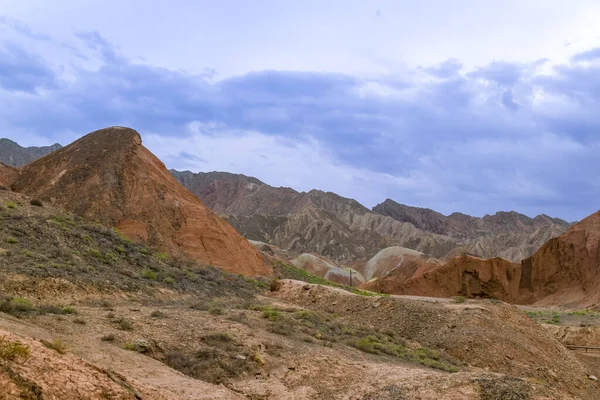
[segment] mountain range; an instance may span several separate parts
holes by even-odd
[[[220,172],[197,173],[171,170],[172,174],[189,190],[196,195],[215,212],[222,215],[246,238],[271,244],[296,253],[313,252],[329,258],[339,264],[365,261],[387,246],[400,246],[416,250],[439,259],[449,259],[456,255],[468,253],[481,257],[501,257],[516,263],[532,255],[546,241],[563,233],[570,226],[567,221],[542,215],[533,218],[514,212],[501,212],[479,218],[457,213],[446,216],[429,209],[406,206],[389,199],[370,210],[352,199],[342,197],[334,193],[315,190],[300,192],[284,187],[277,188],[266,184],[255,178],[243,175]]]

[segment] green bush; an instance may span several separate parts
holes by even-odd
[[[9,202],[8,204],[7,202],[7,208],[11,209],[15,209],[17,208],[17,204],[13,202]]]
[[[463,296],[455,296],[454,298],[453,296],[452,302],[455,303],[459,304],[460,303],[464,303],[466,302],[466,298]]]
[[[18,239],[17,239],[14,237],[8,237],[6,240],[7,243],[12,244],[18,243]]]
[[[0,338],[0,360],[8,361],[12,361],[18,358],[27,358],[29,355],[29,347],[24,345],[17,341],[10,341],[5,338]]]
[[[157,278],[157,273],[154,271],[150,269],[146,269],[142,271],[142,277],[146,279],[152,280],[156,280]]]

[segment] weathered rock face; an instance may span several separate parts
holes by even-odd
[[[269,243],[295,253],[315,252],[329,258],[340,264],[369,259],[383,248],[393,245],[398,245],[441,257],[457,245],[455,240],[419,230],[409,223],[402,223],[391,218],[372,212],[354,200],[341,197],[333,193],[314,190],[307,192],[297,192],[289,188],[274,188],[254,178],[220,172],[198,173],[171,171],[175,177],[216,212],[222,214],[241,234],[249,239]]]
[[[494,215],[489,215],[479,218],[457,213],[446,216],[429,209],[408,206],[400,204],[388,198],[386,201],[374,207],[373,211],[393,218],[401,222],[410,222],[420,229],[428,232],[432,232],[455,239],[460,243],[461,251],[486,258],[499,257],[518,262],[530,256],[547,241],[561,234],[569,227],[569,223],[563,220],[542,215],[533,218],[514,212],[499,212]],[[443,258],[448,260],[457,254],[454,250]]]
[[[173,178],[160,160],[142,146],[140,135],[130,128],[113,127],[90,133],[72,144],[30,164],[23,168],[18,178],[12,185],[13,189],[33,197],[50,202],[89,219],[98,220],[107,225],[115,226],[128,237],[172,253],[182,252],[190,257],[235,273],[250,274],[266,274],[270,272],[263,262],[258,252],[228,224],[203,205],[199,199],[190,193]]]
[[[17,170],[9,166],[0,163],[0,186],[10,186],[12,182],[15,178],[17,175]]]
[[[20,167],[30,163],[48,154],[61,148],[61,144],[55,144],[50,146],[34,147],[23,147],[8,139],[0,138],[0,162],[13,167]]]
[[[462,256],[451,260],[443,266],[433,267],[427,265],[423,259],[420,264],[415,265],[407,264],[404,268],[394,272],[388,276],[362,285],[367,289],[396,294],[438,297],[449,297],[460,295],[471,297],[494,298],[509,302],[520,302],[521,298],[519,287],[521,276],[521,266],[499,258],[489,259],[484,259],[468,256]]]
[[[566,232],[560,236],[549,241],[544,245],[531,257],[523,261],[523,272],[520,286],[523,293],[530,301],[540,300],[544,303],[553,304],[567,304],[581,306],[587,306],[600,303],[600,210],[575,225]]]
[[[457,254],[456,247],[463,249],[459,254],[468,253],[483,257],[501,257],[517,262],[529,256],[549,239],[561,234],[569,224],[564,221],[541,216],[532,219],[520,214],[512,212],[477,218],[457,213],[447,217],[432,210],[406,206],[388,200],[371,211],[354,200],[345,198],[332,193],[315,190],[306,193],[287,188],[277,188],[267,185],[255,178],[222,172],[198,173],[172,171],[172,174],[187,188],[201,199],[214,211],[222,215],[244,236],[250,239],[270,243],[296,253],[315,252],[330,258],[341,264],[347,264],[371,258],[381,249],[391,246],[400,246],[416,250],[441,259],[448,259]]]

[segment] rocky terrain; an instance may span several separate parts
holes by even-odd
[[[48,154],[61,148],[62,146],[57,143],[51,146],[33,147],[23,147],[11,140],[4,138],[0,138],[0,162],[13,167],[20,167],[30,163]]]
[[[85,218],[118,228],[126,237],[146,244],[172,255],[184,254],[199,261],[237,273],[248,274],[270,274],[258,252],[228,224],[203,205],[199,199],[190,193],[173,178],[160,160],[142,146],[140,135],[130,128],[113,127],[90,133],[73,143],[20,169],[10,186],[16,191],[63,208]]]
[[[172,258],[121,237],[117,231],[18,193],[0,190],[0,244],[0,380],[5,398],[116,399],[324,399],[495,399],[595,399],[598,393],[597,383],[588,377],[595,371],[579,361],[546,330],[514,306],[487,300],[457,304],[377,295],[297,281],[266,278],[250,279],[202,265],[192,259]]]
[[[459,213],[455,213],[446,216],[429,209],[407,206],[388,199],[386,201],[374,207],[373,211],[393,218],[401,222],[409,222],[422,230],[439,234],[460,240],[461,251],[486,258],[500,257],[511,261],[518,262],[530,256],[546,242],[564,232],[571,225],[566,221],[544,215],[539,215],[534,218],[512,211],[508,212],[499,212],[479,218]],[[458,254],[453,253],[446,255],[445,259],[449,259]]]
[[[432,269],[398,268],[380,279],[363,284],[364,288],[388,293],[443,297],[450,297],[458,295],[470,297],[488,297],[500,299],[511,303],[561,305],[581,307],[597,306],[600,302],[600,249],[600,211],[571,226],[564,234],[548,241],[532,256],[518,264],[498,258],[490,259],[483,259],[471,256],[463,256],[454,258],[442,265]]]
[[[447,217],[430,210],[404,206],[389,200],[370,210],[351,199],[344,198],[333,193],[318,191],[298,192],[290,188],[277,188],[267,185],[255,178],[221,172],[199,173],[171,171],[172,174],[187,188],[218,214],[222,215],[244,236],[250,239],[269,243],[296,253],[314,252],[330,258],[339,264],[347,264],[361,260],[365,262],[385,247],[398,246],[413,249],[439,259],[447,259],[467,253],[482,257],[501,257],[517,262],[531,255],[544,243],[551,238],[559,235],[568,228],[567,222],[542,215],[532,218],[513,212],[504,213],[478,218],[456,213]]]

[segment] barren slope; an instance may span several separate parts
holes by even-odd
[[[17,170],[9,166],[0,163],[0,186],[10,186],[10,185],[15,178],[17,174]]]
[[[269,274],[257,251],[228,224],[203,205],[201,201],[185,189],[173,178],[160,160],[142,146],[139,134],[130,128],[113,127],[90,133],[72,144],[57,151],[24,167],[11,187],[15,190],[54,204],[91,220],[98,220],[109,226],[115,226],[128,237],[175,254],[181,252],[195,259],[233,272],[247,274]]]

